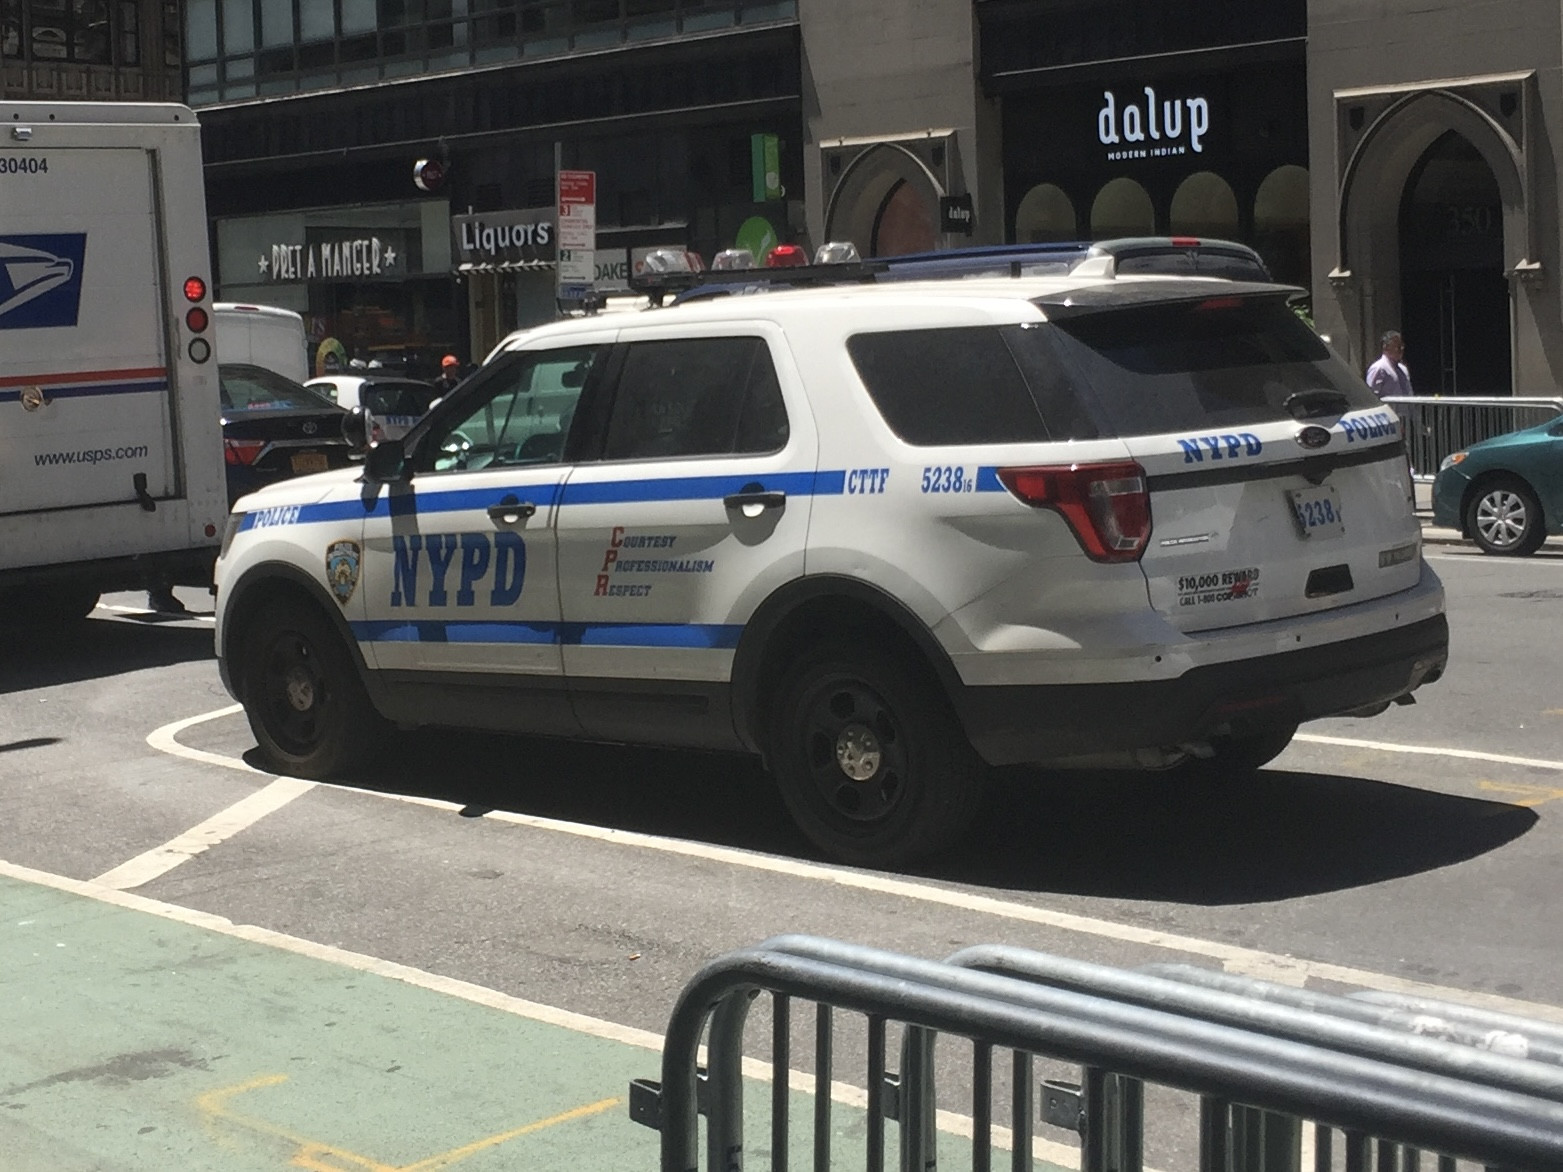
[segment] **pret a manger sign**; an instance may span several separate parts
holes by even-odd
[[[1106,158],[1110,161],[1164,157],[1203,152],[1205,136],[1210,130],[1209,102],[1205,97],[1161,98],[1152,86],[1144,86],[1142,102],[1137,94],[1131,99],[1121,99],[1113,90],[1104,91],[1104,104],[1098,115],[1098,139],[1107,148]]]

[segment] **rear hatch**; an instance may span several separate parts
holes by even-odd
[[[10,138],[0,149],[0,177],[5,194],[0,225],[0,406],[6,421],[0,433],[0,514],[177,497],[165,304],[152,154],[140,148],[38,148]]]
[[[1410,480],[1397,418],[1287,305],[1288,290],[1270,286],[1148,282],[1081,292],[1042,306],[1054,328],[1031,331],[1048,351],[1031,376],[1042,383],[1057,363],[1067,372],[1096,437],[1117,437],[1146,474],[1152,529],[1141,562],[1152,606],[1180,631],[1203,631],[1315,612],[1385,596],[1414,586],[1420,575],[1420,531],[1413,512]]]

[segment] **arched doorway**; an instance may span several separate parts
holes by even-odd
[[[875,144],[851,162],[826,206],[825,240],[854,242],[863,256],[884,256],[931,250],[939,246],[938,199],[944,192],[935,178],[915,154],[897,143]]]
[[[1170,234],[1229,239],[1239,239],[1239,221],[1237,201],[1230,185],[1221,177],[1212,172],[1198,172],[1189,176],[1180,183],[1173,197],[1170,210]]]
[[[1090,230],[1092,240],[1153,235],[1155,230],[1155,214],[1151,197],[1143,186],[1131,179],[1120,177],[1111,180],[1102,187],[1092,204]]]
[[[1270,173],[1261,183],[1255,196],[1254,215],[1254,244],[1278,282],[1310,287],[1310,228],[1309,173],[1305,168],[1295,165],[1283,165]]]
[[[1435,140],[1412,169],[1401,200],[1399,241],[1402,315],[1401,328],[1406,344],[1406,360],[1417,393],[1453,395],[1507,395],[1512,388],[1509,286],[1504,274],[1503,209],[1498,182],[1489,164],[1467,139],[1452,130]]]
[[[883,199],[876,215],[871,229],[868,256],[894,256],[933,250],[938,244],[937,228],[932,211],[926,199],[907,181],[897,180]]]
[[[1079,238],[1077,214],[1072,201],[1064,190],[1055,184],[1045,183],[1036,186],[1027,192],[1017,208],[1014,239],[1018,243],[1043,243],[1072,241]]]

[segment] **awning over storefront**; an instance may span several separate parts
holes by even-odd
[[[557,262],[550,260],[515,260],[507,261],[464,262],[457,266],[457,273],[499,273],[529,271],[554,271]]]

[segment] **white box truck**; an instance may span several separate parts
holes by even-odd
[[[240,303],[219,302],[214,305],[215,342],[219,364],[239,364],[257,366],[277,373],[297,383],[303,383],[311,377],[308,362],[308,343],[302,314],[282,308]]]
[[[227,511],[199,124],[189,108],[174,104],[0,102],[0,621],[76,618],[90,611],[100,593],[166,584],[208,585]]]

